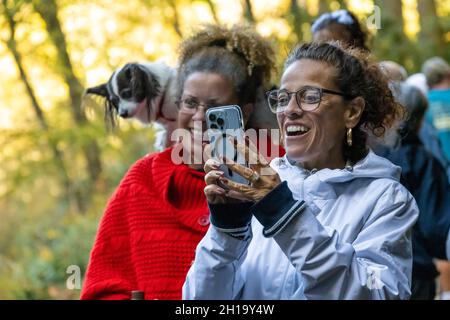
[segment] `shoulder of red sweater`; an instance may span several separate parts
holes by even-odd
[[[154,171],[155,164],[157,164],[158,170],[157,174],[159,175],[160,171],[170,170],[175,166],[172,162],[170,157],[171,153],[171,147],[161,152],[152,153],[145,156],[136,161],[130,168],[123,179],[121,184],[134,184],[149,185],[155,172]]]

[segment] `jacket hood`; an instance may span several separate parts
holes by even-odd
[[[321,181],[331,183],[337,183],[346,182],[360,178],[373,178],[371,179],[383,178],[392,179],[396,181],[400,181],[401,168],[395,165],[385,158],[378,156],[370,149],[367,156],[352,166],[347,166],[343,169],[324,169],[316,171],[314,170],[310,171],[289,162],[285,154],[285,157],[275,159],[272,162],[272,167],[279,172],[289,169],[300,170],[300,173],[306,176],[315,175]]]
[[[289,188],[292,192],[295,199],[305,200],[311,208],[317,207],[319,212],[329,200],[336,199],[341,185],[355,183],[361,186],[367,185],[364,180],[388,179],[394,182],[398,182],[400,178],[401,168],[396,166],[386,159],[378,156],[370,150],[367,156],[352,166],[347,166],[343,169],[337,169],[307,170],[297,165],[289,163],[286,157],[276,159],[271,163],[274,170],[278,172],[282,181],[287,181]]]

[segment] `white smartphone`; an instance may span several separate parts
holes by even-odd
[[[221,106],[208,109],[205,115],[208,131],[208,135],[211,146],[212,156],[221,163],[220,170],[224,172],[224,176],[229,179],[238,183],[245,184],[249,184],[248,180],[236,173],[232,171],[223,163],[222,158],[223,156],[234,161],[239,164],[246,166],[245,156],[237,151],[234,145],[230,140],[230,138],[236,140],[242,144],[245,144],[243,118],[241,108],[236,105],[230,105],[226,106]]]

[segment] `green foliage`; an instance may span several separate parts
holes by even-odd
[[[120,121],[120,125],[113,134],[105,128],[102,104],[82,98],[87,123],[77,122],[72,113],[69,85],[65,76],[70,70],[57,59],[63,50],[58,51],[54,42],[62,41],[50,36],[46,24],[35,8],[46,9],[47,0],[3,0],[0,9],[0,66],[2,68],[0,94],[0,299],[78,299],[80,291],[66,289],[67,266],[78,265],[84,275],[99,220],[108,199],[131,164],[149,152],[153,152],[154,130],[133,121]],[[71,61],[73,75],[86,87],[106,81],[116,67],[130,61],[155,60],[161,58],[175,65],[179,32],[186,34],[201,22],[213,20],[228,24],[223,17],[232,1],[204,0],[191,1],[185,0],[118,0],[113,3],[108,0],[51,0],[56,3],[61,26]],[[258,1],[250,1],[256,26],[263,29],[272,23],[272,30],[266,31],[278,48],[277,64],[280,68],[289,50],[299,41],[308,41],[311,37],[309,25],[313,18],[305,6],[315,1],[280,0],[277,8],[269,12],[258,12]],[[380,60],[393,60],[402,63],[409,72],[417,72],[426,58],[437,54],[437,49],[405,36],[394,20],[383,20],[382,28],[377,34],[371,47]],[[14,17],[16,49],[22,54],[22,62],[45,118],[48,129],[44,129],[37,120],[24,84],[6,44],[11,33],[4,14],[7,7]],[[94,182],[87,169],[86,150],[94,140],[97,144],[101,165],[100,177]],[[437,21],[442,30],[450,30],[450,15],[441,15]],[[334,9],[345,6],[350,1],[327,1],[325,6]],[[450,61],[450,49],[448,39],[439,50]],[[202,16],[205,12],[216,15],[209,20]],[[61,159],[56,158],[55,148],[61,153]],[[199,6],[203,6],[203,11],[195,11]],[[241,10],[242,20],[246,10]],[[273,80],[278,83],[279,74]],[[238,6],[245,1],[237,0]]]
[[[84,275],[98,222],[108,198],[130,165],[136,160],[152,150],[153,132],[150,128],[142,128],[135,125],[124,123],[116,134],[108,134],[102,126],[86,126],[85,130],[54,130],[53,132],[62,143],[66,163],[70,163],[69,170],[72,180],[82,188],[88,183],[86,176],[81,173],[82,161],[76,157],[84,142],[95,138],[101,147],[104,160],[104,170],[101,181],[94,187],[94,194],[90,200],[88,212],[81,214],[77,213],[62,191],[59,173],[45,144],[39,141],[38,130],[27,132],[11,132],[3,137],[15,140],[15,151],[22,151],[24,156],[18,158],[16,152],[2,159],[8,166],[7,191],[0,205],[1,222],[0,227],[0,299],[78,299],[80,290],[69,290],[64,286],[67,278],[66,270],[69,265],[78,265]],[[33,144],[37,155],[27,156]]]

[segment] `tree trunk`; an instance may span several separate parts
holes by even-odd
[[[381,0],[375,0],[375,4],[381,9],[381,28],[374,39],[374,51],[380,56],[388,56],[394,61],[404,65],[407,59],[411,59],[412,56],[409,39],[404,34],[402,9],[402,5],[401,1]],[[393,46],[395,46],[396,50],[392,50]]]
[[[382,20],[384,19],[392,21],[398,26],[398,30],[402,32],[403,34],[403,20],[402,3],[401,1],[383,0],[375,0],[375,4],[379,6],[381,10],[382,14]]]
[[[61,176],[65,192],[65,196],[69,203],[70,203],[73,196],[75,201],[76,207],[79,212],[83,212],[85,209],[81,198],[77,196],[76,192],[74,191],[73,184],[67,172],[66,166],[65,166],[62,153],[57,145],[58,141],[51,136],[47,121],[29,80],[22,62],[22,57],[17,48],[17,45],[15,39],[15,27],[14,14],[7,6],[7,0],[1,0],[4,8],[4,15],[10,31],[10,35],[6,42],[8,48],[13,56],[14,60],[19,71],[20,78],[25,87],[27,93],[31,101],[31,104],[39,124],[41,128],[46,134],[50,148],[55,158],[57,168],[61,172]]]
[[[419,36],[420,43],[422,48],[426,49],[427,52],[433,52],[438,54],[436,55],[443,55],[444,53],[445,43],[442,29],[439,23],[439,19],[437,18],[436,3],[432,0],[418,0],[418,9],[420,17],[420,26],[421,28]]]
[[[217,12],[214,4],[212,1],[213,0],[206,0],[207,3],[210,9],[214,20],[216,24],[219,24],[220,22],[218,18]]]
[[[252,24],[254,24],[256,21],[253,12],[252,5],[250,0],[244,0],[243,2],[244,12],[244,16],[247,21]]]
[[[183,34],[181,30],[179,16],[178,11],[175,0],[169,0],[168,3],[171,8],[173,12],[173,25],[175,30],[177,34],[180,38],[183,38]]]
[[[298,0],[291,0],[290,3],[290,11],[292,15],[292,25],[297,41],[295,42],[299,43],[303,38],[302,30],[301,26],[302,22],[302,18],[299,5],[298,4]]]
[[[44,1],[40,0],[33,0],[33,6],[45,22],[47,31],[53,44],[55,45],[57,52],[57,67],[59,72],[69,87],[69,93],[72,104],[71,105],[73,115],[77,123],[84,123],[86,120],[85,116],[81,108],[81,98],[84,90],[82,85],[75,75],[73,69],[72,64],[67,49],[67,43],[58,18],[57,16],[58,10],[55,0],[48,0]]]
[[[47,31],[57,51],[57,66],[59,72],[68,86],[69,90],[70,102],[73,117],[77,125],[82,126],[87,123],[86,117],[81,107],[81,99],[84,92],[84,89],[81,83],[75,75],[67,49],[67,43],[58,18],[58,8],[55,0],[32,0],[33,6],[45,22]],[[87,162],[87,168],[92,185],[96,183],[101,175],[102,167],[99,148],[96,141],[91,141],[82,149]],[[88,196],[90,191],[88,190]]]
[[[343,0],[337,0],[338,4],[339,2],[340,9],[347,9],[347,6],[345,1]],[[399,0],[395,0],[393,1],[397,1]]]
[[[330,10],[329,0],[319,0],[319,10],[318,14],[319,16],[324,13],[327,12],[331,11]]]

